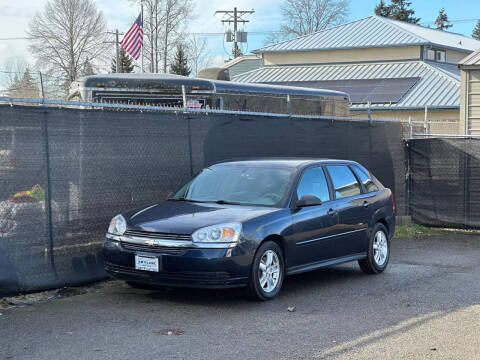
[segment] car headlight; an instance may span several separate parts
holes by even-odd
[[[238,241],[242,226],[240,223],[225,223],[201,228],[195,231],[192,235],[193,242],[202,243],[234,243]]]
[[[126,222],[125,218],[121,215],[116,215],[111,221],[108,229],[108,233],[116,235],[122,235],[125,233],[126,229]]]

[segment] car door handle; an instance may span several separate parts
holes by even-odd
[[[363,205],[366,209],[369,205],[368,201],[364,201],[363,204]]]
[[[327,213],[329,216],[333,216],[337,214],[337,213],[338,212],[333,209],[329,209]]]

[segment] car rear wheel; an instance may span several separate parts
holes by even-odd
[[[267,241],[260,246],[256,253],[253,261],[252,270],[250,278],[249,289],[250,295],[255,299],[263,301],[273,299],[279,292],[283,283],[284,273],[284,261],[283,254],[278,244],[271,241]]]
[[[385,226],[381,223],[377,223],[374,227],[370,237],[368,250],[366,258],[358,261],[361,268],[365,273],[370,274],[377,274],[383,272],[386,268],[388,264],[389,260],[390,250],[390,245],[388,237],[388,232]]]

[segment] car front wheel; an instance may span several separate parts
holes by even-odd
[[[255,299],[262,300],[269,300],[274,298],[279,292],[283,283],[284,273],[284,261],[282,252],[278,244],[271,241],[267,241],[260,246],[255,255],[252,266],[252,272],[250,278],[249,289],[250,293]]]
[[[383,272],[386,268],[388,264],[390,253],[390,245],[388,237],[388,232],[385,226],[381,223],[377,223],[374,227],[370,237],[369,246],[366,258],[358,261],[361,268],[365,273],[370,274],[377,274]]]

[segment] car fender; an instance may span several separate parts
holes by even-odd
[[[242,233],[242,239],[240,243],[241,249],[253,255],[260,244],[268,237],[274,235],[279,236],[285,239],[292,233],[292,218],[290,209],[281,209],[272,214],[267,214],[254,219],[250,220],[243,224]]]

